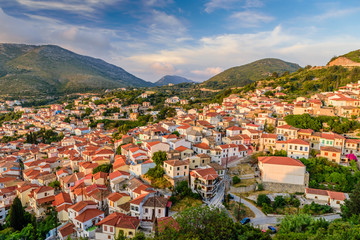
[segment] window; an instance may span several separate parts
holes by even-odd
[[[301,145],[299,150],[302,151],[303,149],[303,147]]]
[[[328,152],[324,152],[326,153],[323,155],[328,156]]]
[[[107,226],[104,225],[104,231],[107,231]]]
[[[289,149],[292,149],[292,145],[289,145]]]
[[[161,209],[158,209],[158,213],[161,214]]]
[[[308,151],[308,147],[305,147],[305,151]]]
[[[336,157],[336,153],[332,153],[334,154],[331,156]]]
[[[145,213],[148,213],[148,208],[145,208]]]
[[[326,144],[329,144],[329,141],[326,141]]]
[[[178,172],[180,169],[180,167],[177,167]]]
[[[187,166],[184,166],[184,169],[187,169]]]
[[[113,227],[109,227],[109,231],[112,232],[113,232]]]

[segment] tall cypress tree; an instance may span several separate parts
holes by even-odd
[[[24,217],[24,215],[25,213],[20,200],[17,196],[14,200],[12,205],[11,205],[9,221],[10,221],[10,226],[16,230],[17,230],[21,231],[24,226],[26,225],[26,221]]]

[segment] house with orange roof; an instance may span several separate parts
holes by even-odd
[[[116,212],[122,212],[122,208],[120,208],[120,206],[126,203],[130,202],[131,198],[129,194],[125,193],[114,192],[107,196],[107,204],[109,208],[109,212],[110,214]]]
[[[19,186],[19,184],[16,190],[16,194],[19,198],[21,200],[22,206],[24,206],[28,205],[30,197],[29,196],[31,192],[35,189],[39,187],[37,184],[23,184],[25,185]]]
[[[187,158],[187,157],[191,157],[194,153],[195,152],[191,149],[183,146],[181,146],[174,149],[180,153],[180,160],[183,160]]]
[[[115,170],[109,174],[109,180],[111,189],[113,192],[117,192],[123,189],[124,184],[128,181],[130,177],[130,173],[128,172],[117,170]]]
[[[305,191],[305,197],[308,199],[313,200],[319,203],[324,203],[329,205],[334,208],[339,209],[340,209],[341,205],[344,204],[345,199],[348,199],[349,197],[347,193],[331,191],[327,190],[316,189],[310,188],[306,188]]]
[[[61,226],[58,230],[58,236],[60,239],[61,240],[74,239],[76,238],[76,234],[75,225],[73,223],[69,222],[68,221],[65,225]]]
[[[265,189],[278,190],[292,192],[303,192],[308,185],[309,179],[309,175],[306,171],[305,165],[299,160],[288,157],[270,156],[263,157],[258,157],[258,167],[259,165],[261,179],[264,185]]]
[[[81,162],[79,165],[79,172],[83,172],[86,175],[91,174],[95,168],[99,166],[99,164],[98,163],[86,162]]]
[[[95,239],[98,240],[107,239],[111,239],[113,240],[122,233],[128,238],[133,238],[135,235],[137,231],[139,231],[140,224],[140,220],[136,217],[129,216],[121,213],[115,212],[108,216],[98,223],[97,222],[98,229],[96,230]]]
[[[72,205],[73,205],[73,203],[69,194],[64,192],[60,192],[59,194],[55,195],[55,198],[53,202],[53,206],[56,207],[56,211],[58,212],[57,216],[59,220],[59,221],[64,222],[69,220],[67,209]]]
[[[142,162],[138,164],[131,164],[129,168],[129,172],[130,174],[138,177],[147,173],[150,168],[154,168],[156,165],[150,158],[148,161]]]
[[[108,178],[108,174],[100,171],[94,174],[93,175],[92,180],[93,184],[106,185],[108,181],[107,178]]]
[[[204,199],[208,199],[212,197],[215,194],[220,183],[220,179],[215,169],[211,167],[206,167],[208,168],[201,168],[193,170],[190,173],[190,187],[194,192],[198,192]]]
[[[300,139],[290,139],[286,141],[283,141],[280,145],[278,144],[277,146],[281,146],[281,149],[277,149],[276,147],[276,150],[284,150],[287,152],[287,156],[296,159],[304,158],[308,159],[309,157],[310,149],[310,145],[308,141]]]
[[[168,143],[164,143],[159,141],[151,141],[153,142],[148,142],[145,144],[147,151],[148,149],[148,154],[151,158],[152,157],[154,153],[160,151],[164,151],[166,152],[170,150],[170,147]]]
[[[338,163],[341,163],[341,153],[342,153],[341,149],[335,147],[327,146],[321,146],[320,148],[320,152],[319,156],[322,157],[326,158],[330,161]]]
[[[209,145],[205,143],[197,143],[199,144],[194,144],[192,147],[195,153],[202,154],[210,154],[210,151],[211,149]]]
[[[116,155],[115,158],[115,162],[113,164],[113,168],[114,172],[116,170],[122,171],[129,172],[129,164],[128,166],[126,159],[127,161],[126,156],[122,155]]]
[[[81,201],[72,206],[68,208],[69,215],[69,219],[72,221],[75,226],[77,233],[77,237],[90,238],[95,238],[95,228],[94,226],[104,218],[104,212],[98,209],[96,203],[91,201]]]
[[[43,215],[49,206],[51,206],[55,198],[54,195],[54,188],[47,186],[41,186],[31,191],[29,195],[29,205],[36,216],[37,217],[39,217]]]
[[[163,168],[164,168],[166,176],[168,176],[170,181],[174,186],[177,181],[185,180],[188,178],[189,172],[189,160],[165,160],[163,164]]]
[[[241,134],[243,129],[243,128],[237,126],[233,126],[226,129],[226,136],[229,137],[235,136]]]
[[[277,134],[268,134],[262,133],[260,139],[260,145],[259,150],[262,151],[270,151],[270,149],[275,149],[276,145],[277,138]]]
[[[298,137],[297,133],[299,129],[292,126],[286,124],[286,125],[277,126],[276,129],[276,134],[280,136],[282,140],[293,139],[297,139]]]

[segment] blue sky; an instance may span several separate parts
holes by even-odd
[[[167,74],[179,75],[198,81],[203,81],[228,68],[248,63],[263,58],[271,57],[297,63],[301,65],[325,65],[331,57],[349,52],[360,48],[360,1],[272,0],[130,0],[0,0],[0,42],[35,44],[55,44],[84,55],[100,58],[121,67],[144,80],[155,81]]]

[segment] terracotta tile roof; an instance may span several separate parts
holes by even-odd
[[[178,166],[189,165],[189,160],[168,160],[163,162],[166,163],[172,166]]]
[[[218,174],[216,172],[214,168],[210,167],[211,168],[196,169],[190,172],[191,176],[197,176],[203,179],[208,180],[213,180],[217,178],[218,178]]]
[[[78,221],[83,223],[94,218],[104,214],[104,212],[98,209],[87,209],[75,218]]]
[[[65,239],[72,234],[76,232],[75,227],[76,226],[72,223],[68,222],[68,223],[59,229],[59,232],[64,239]]]
[[[121,213],[116,212],[111,214],[102,220],[98,223],[95,225],[99,226],[103,225],[103,224],[116,227],[116,228],[129,229],[136,229],[138,228],[140,224],[140,220],[136,217],[129,216]]]
[[[55,199],[53,203],[54,206],[58,206],[64,203],[67,203],[72,204],[72,202],[71,198],[69,194],[64,192],[62,192],[58,194],[55,197]]]
[[[345,194],[341,192],[328,191],[328,194],[330,198],[331,199],[343,201],[346,199]]]
[[[109,174],[110,181],[111,180],[112,180],[119,177],[124,176],[130,176],[130,173],[123,171],[118,170],[116,171],[115,171]]]
[[[47,186],[42,186],[34,190],[34,193],[38,194],[44,192],[54,190],[54,188]]]
[[[198,144],[194,144],[193,147],[204,149],[210,149],[209,145],[205,143],[200,143]]]
[[[154,206],[154,201],[155,203],[155,207],[164,208],[166,208],[168,201],[169,200],[163,197],[159,197],[153,196],[155,197],[150,197],[144,202],[143,206],[152,207]]]
[[[143,194],[134,199],[130,201],[130,203],[136,205],[140,205],[140,204],[145,198],[148,194],[148,193],[144,194]]]
[[[305,145],[309,145],[309,142],[306,141],[301,139],[290,139],[286,141],[287,143],[294,144]]]
[[[182,152],[186,150],[190,150],[190,149],[183,146],[181,146],[179,147],[174,150],[178,150],[176,151]]]
[[[322,146],[321,148],[320,146],[320,151],[324,151],[331,152],[341,153],[342,152],[341,149],[335,147],[329,146]]]
[[[328,196],[328,194],[327,190],[316,189],[310,188],[306,188],[305,191],[307,194],[311,194],[318,195]]]
[[[70,208],[77,212],[81,211],[84,208],[89,205],[97,205],[96,202],[92,201],[81,201],[69,207]]]
[[[299,160],[288,157],[269,156],[268,156],[264,157],[258,157],[258,160],[264,164],[268,164],[285,165],[294,166],[305,167],[305,165]]]
[[[115,192],[113,193],[112,193],[107,197],[108,199],[109,200],[113,202],[115,202],[122,198],[122,197],[129,196],[129,195],[125,193],[121,193]]]

